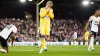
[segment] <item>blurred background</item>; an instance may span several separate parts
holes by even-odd
[[[76,30],[77,33],[77,41],[84,41],[84,33],[83,31],[86,24],[90,16],[94,14],[95,10],[99,8],[100,2],[99,0],[89,0],[89,2],[87,2],[83,3],[84,0],[50,0],[54,2],[53,10],[54,8],[54,13],[55,17],[53,21],[52,19],[51,26],[51,37],[49,41],[52,42],[69,42],[73,41],[73,35]],[[22,2],[19,0],[0,0],[0,27],[1,31],[8,23],[14,23],[18,22],[20,25],[20,27],[18,29],[18,35],[16,37],[16,41],[19,42],[33,42],[38,41],[39,38],[38,37],[36,41],[35,39],[36,35],[36,4],[33,2],[28,1],[28,0],[24,2]],[[42,8],[40,7],[45,7],[45,5],[48,0],[46,0],[38,7]],[[100,33],[98,33],[98,37],[97,37],[96,41],[100,41],[100,37],[99,39]],[[33,0],[36,1],[38,0]],[[100,30],[100,27],[99,28]]]

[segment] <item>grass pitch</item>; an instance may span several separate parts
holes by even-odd
[[[15,46],[13,47],[9,47],[9,53],[5,54],[0,52],[0,56],[100,56],[100,46],[95,46],[95,51],[90,51],[92,52],[87,51],[88,46],[48,46],[48,50],[46,53],[44,50],[42,54],[39,54],[39,52],[40,48],[38,48],[35,46]],[[0,48],[1,48],[1,47],[0,46]]]

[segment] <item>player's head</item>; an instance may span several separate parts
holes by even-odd
[[[17,21],[14,25],[18,28],[19,27],[19,23]]]
[[[100,9],[97,9],[95,12],[96,17],[97,16],[100,16]]]
[[[46,6],[47,7],[52,7],[53,6],[53,2],[51,1],[47,1]]]

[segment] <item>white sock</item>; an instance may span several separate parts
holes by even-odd
[[[7,53],[8,52],[4,49],[0,49],[1,52]]]
[[[88,50],[92,49],[91,48],[91,42],[89,42]]]
[[[88,49],[89,52],[91,49],[91,42],[92,44],[91,40],[90,38]]]
[[[89,44],[88,50],[94,49],[94,45],[93,47],[94,43],[94,37],[91,37]]]
[[[91,40],[91,49],[94,49],[94,37],[92,37]]]
[[[41,54],[43,50],[43,48],[41,48],[39,54]]]

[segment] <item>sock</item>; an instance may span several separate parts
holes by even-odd
[[[94,46],[94,37],[91,37],[89,45],[88,50],[94,49],[93,44]]]
[[[6,53],[7,53],[7,51],[3,49],[0,49],[1,52]]]
[[[91,49],[91,38],[89,42],[88,51],[92,50]]]
[[[46,44],[46,39],[44,42],[44,49],[47,49]]]
[[[45,45],[45,38],[42,38],[42,45],[39,53],[42,53],[43,50]]]
[[[91,49],[94,49],[94,37],[91,37]]]
[[[43,48],[41,48],[39,54],[41,54],[43,50]]]

